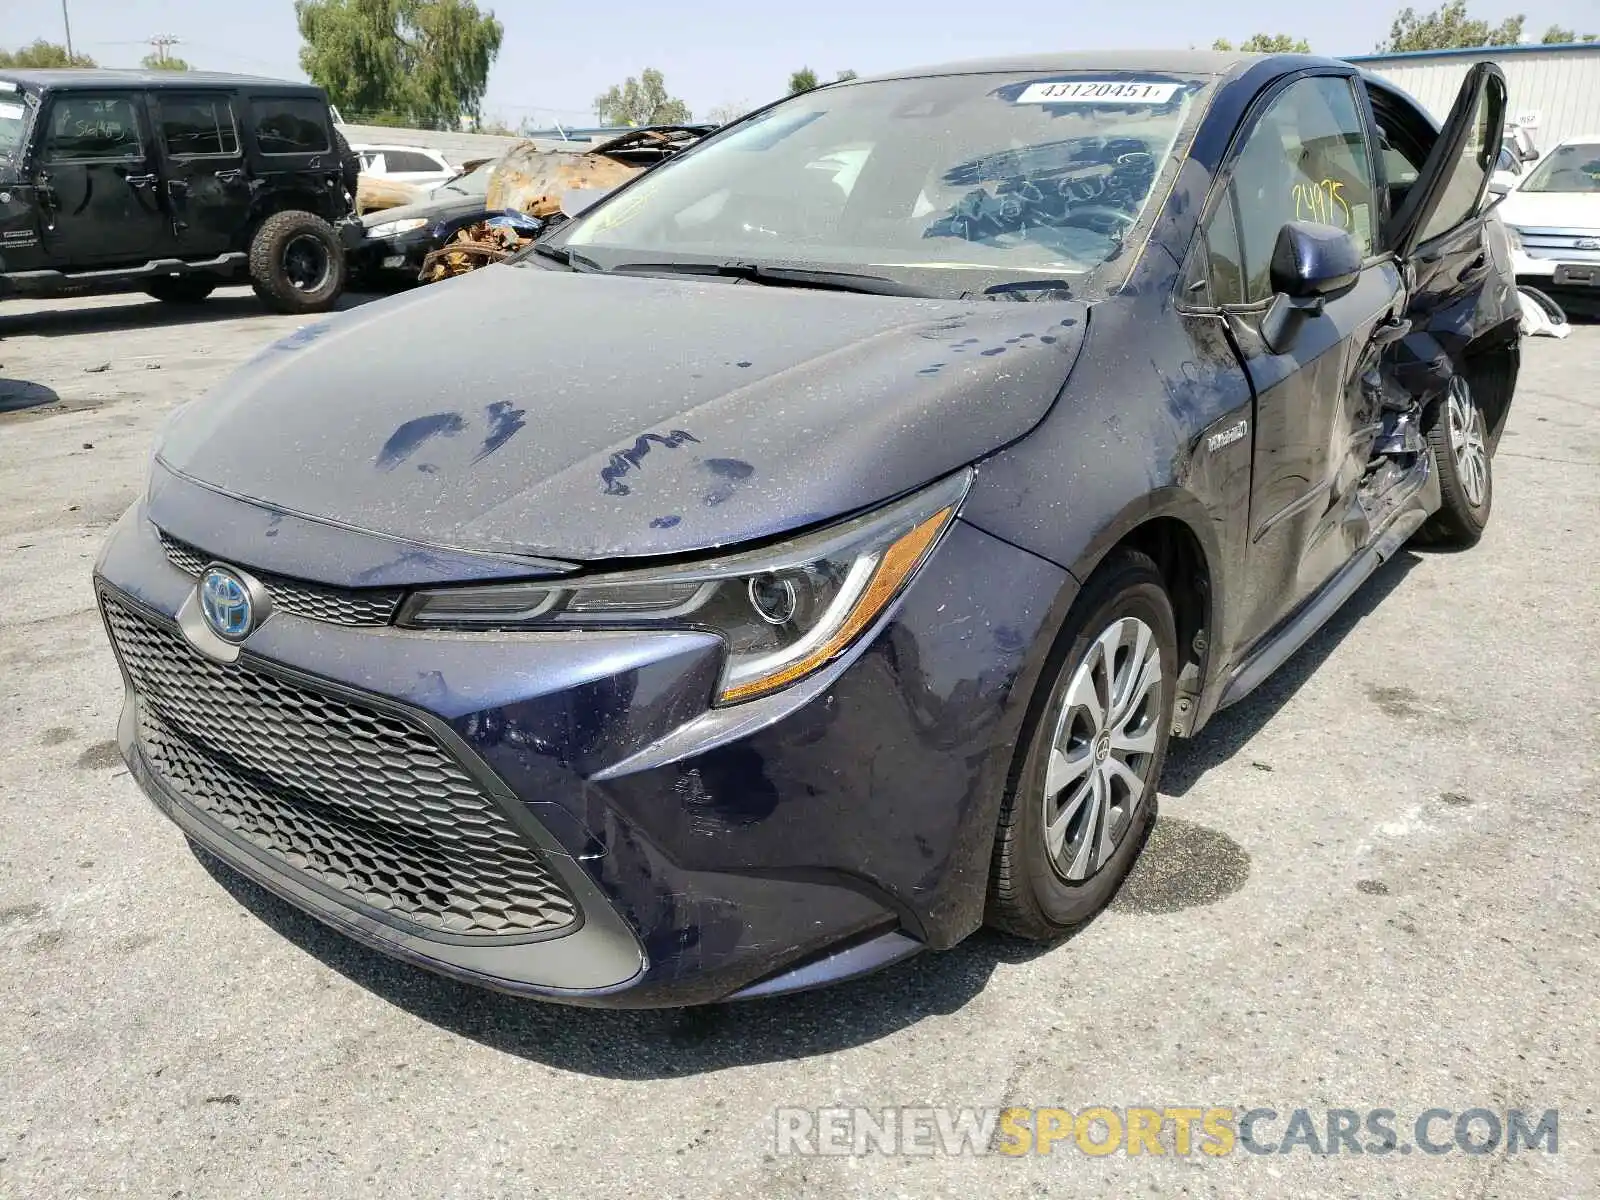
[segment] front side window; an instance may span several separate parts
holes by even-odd
[[[17,157],[26,143],[27,132],[31,110],[29,102],[20,91],[8,90],[8,85],[0,85],[0,157]]]
[[[1539,163],[1521,185],[1520,190],[1526,192],[1600,193],[1600,143],[1569,143],[1558,146]]]
[[[1236,203],[1241,262],[1235,264],[1243,303],[1255,303],[1271,297],[1270,260],[1281,228],[1291,221],[1307,221],[1334,226],[1353,235],[1365,256],[1372,253],[1376,238],[1373,178],[1365,128],[1349,81],[1341,77],[1313,77],[1294,82],[1273,100],[1253,127],[1234,162],[1229,181]]]
[[[1141,219],[1183,151],[1207,96],[1209,81],[1173,75],[1081,72],[1046,76],[988,74],[877,81],[826,87],[786,102],[701,144],[655,170],[569,227],[563,245],[605,268],[668,261],[780,263],[911,278],[928,295],[959,295],[1003,280],[1058,279],[1075,291],[1100,269],[1125,270]]]
[[[173,93],[160,95],[159,102],[161,136],[169,154],[176,157],[233,156],[238,154],[239,146],[234,116],[227,95]]]
[[[256,125],[256,138],[263,154],[322,153],[332,148],[325,106],[315,99],[292,97],[254,97],[252,103]]]
[[[95,92],[62,97],[55,102],[50,113],[44,151],[46,161],[135,160],[143,158],[135,99],[131,94]]]

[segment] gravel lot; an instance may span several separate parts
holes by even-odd
[[[445,982],[354,947],[192,851],[127,778],[112,742],[121,684],[92,606],[88,572],[106,528],[134,498],[162,415],[301,322],[263,315],[248,293],[228,292],[190,314],[128,299],[0,306],[0,727],[8,750],[0,793],[0,1196],[685,1196],[1287,1196],[1564,1197],[1600,1194],[1595,1080],[1600,1077],[1600,839],[1593,825],[1600,788],[1600,325],[1528,344],[1522,384],[1497,464],[1496,512],[1483,546],[1468,555],[1400,555],[1262,692],[1171,755],[1157,834],[1117,906],[1071,942],[1041,955],[989,936],[835,991],[696,1013],[614,1014],[519,1002]],[[774,1154],[774,1108],[831,1104],[1306,1107],[1395,1108],[1405,1123],[1425,1108],[1560,1109],[1559,1154],[1087,1157],[1061,1145],[1051,1156],[808,1158]]]

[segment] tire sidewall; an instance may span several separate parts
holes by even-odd
[[[1033,903],[1044,918],[1064,932],[1090,919],[1111,900],[1138,855],[1158,810],[1158,786],[1170,738],[1177,677],[1177,637],[1171,605],[1159,583],[1142,572],[1130,572],[1128,585],[1114,590],[1077,621],[1069,647],[1056,672],[1048,699],[1030,729],[1027,754],[1017,783],[1017,802],[1021,805],[1020,846]],[[1043,828],[1043,789],[1054,730],[1068,684],[1094,642],[1113,621],[1130,616],[1140,618],[1154,631],[1160,648],[1162,667],[1159,739],[1147,779],[1146,792],[1132,822],[1109,861],[1084,883],[1071,884],[1061,878],[1049,860]]]
[[[1477,400],[1476,391],[1469,386],[1468,394],[1471,404],[1471,420],[1476,423],[1485,443],[1485,485],[1482,503],[1474,506],[1468,498],[1457,470],[1455,452],[1450,430],[1449,399],[1445,399],[1435,426],[1436,434],[1433,444],[1435,465],[1440,475],[1441,504],[1455,524],[1465,533],[1474,538],[1484,530],[1490,517],[1494,498],[1493,460],[1487,451],[1488,435],[1487,420]]]
[[[332,227],[321,218],[309,212],[286,211],[269,216],[260,226],[252,239],[250,257],[252,280],[258,293],[285,312],[316,312],[331,306],[344,290],[348,269],[342,244]],[[297,288],[287,276],[285,255],[290,243],[307,236],[318,239],[328,259],[328,275],[320,287],[310,291]]]

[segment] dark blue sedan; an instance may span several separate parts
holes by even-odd
[[[358,940],[436,971],[504,990],[590,1004],[675,1005],[778,993],[830,982],[959,941],[984,924],[1053,941],[1102,909],[1130,870],[1152,822],[1165,749],[1258,685],[1407,540],[1470,546],[1491,513],[1491,463],[1518,376],[1518,309],[1506,235],[1485,199],[1506,106],[1504,79],[1491,64],[1473,68],[1443,129],[1406,96],[1344,63],[1305,56],[1140,53],[1048,56],[930,68],[830,85],[759,110],[637,178],[512,261],[303,328],[173,418],[158,444],[145,495],[117,526],[95,571],[99,599],[128,690],[119,739],[134,776],[187,836],[287,900]]]

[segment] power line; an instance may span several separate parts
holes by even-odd
[[[158,34],[147,39],[148,44],[154,48],[155,56],[158,63],[164,63],[168,61],[167,49],[171,46],[180,44],[180,39],[172,35]]]

